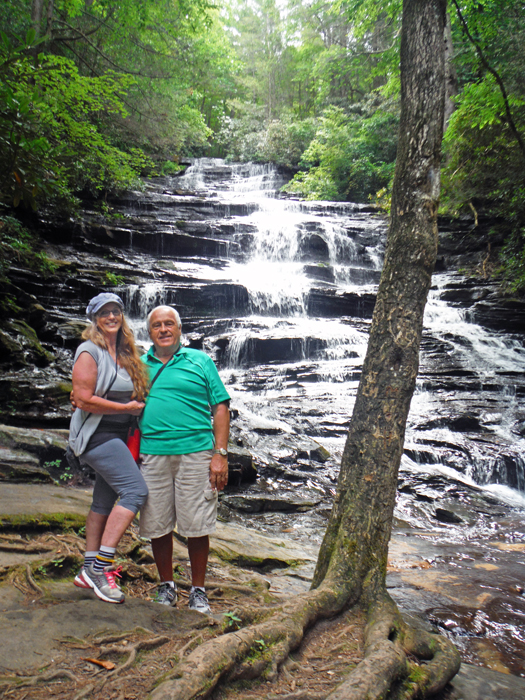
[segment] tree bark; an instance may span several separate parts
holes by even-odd
[[[35,32],[35,38],[37,39],[40,37],[43,12],[43,6],[44,0],[32,0],[31,11],[31,23],[33,28]]]
[[[445,90],[444,36],[446,0],[404,0],[401,46],[401,112],[399,142],[393,190],[391,216],[385,259],[372,322],[368,347],[342,461],[336,497],[314,576],[313,587],[344,581],[350,602],[360,597],[364,585],[372,597],[384,587],[388,549],[395,502],[398,471],[403,450],[405,427],[417,375],[424,310],[437,252],[437,213],[440,179],[440,162]]]
[[[453,45],[450,14],[447,11],[446,17],[445,32],[444,36],[445,44],[446,87],[445,87],[444,132],[447,130],[449,120],[455,108],[454,98],[458,92],[458,84],[457,73],[453,61]]]

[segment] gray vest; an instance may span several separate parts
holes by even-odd
[[[116,373],[115,363],[108,351],[101,348],[88,340],[80,345],[76,351],[73,364],[75,364],[81,353],[88,352],[96,362],[97,368],[97,378],[95,392],[96,396],[103,397],[108,390]],[[72,450],[77,457],[84,452],[89,441],[98,426],[103,414],[95,414],[76,408],[73,414],[70,423],[69,444]]]

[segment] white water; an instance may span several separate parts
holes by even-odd
[[[366,350],[369,319],[311,316],[307,306],[313,290],[320,288],[337,296],[375,292],[384,249],[386,226],[382,218],[361,211],[362,207],[346,203],[300,202],[274,198],[283,181],[271,166],[227,165],[217,159],[201,159],[176,181],[176,188],[213,195],[212,201],[222,203],[226,221],[240,235],[247,231],[252,243],[244,256],[233,255],[219,266],[206,266],[190,260],[174,264],[178,275],[205,282],[232,282],[248,291],[250,314],[229,319],[223,375],[235,403],[247,416],[256,416],[261,424],[301,433],[310,423],[308,412],[319,411],[317,423],[326,424],[326,432],[317,438],[338,455],[342,449],[345,429],[335,430],[349,419]],[[489,483],[495,468],[502,472],[498,444],[517,466],[518,488],[525,490],[523,455],[525,442],[514,430],[520,412],[525,416],[523,391],[518,398],[516,388],[525,369],[524,338],[493,332],[469,321],[468,313],[439,298],[450,277],[446,273],[435,275],[426,310],[421,372],[407,425],[406,446],[416,454],[418,468],[433,468],[467,483],[477,483],[506,501],[509,490],[517,503],[522,503],[520,491]],[[140,318],[163,298],[161,284],[152,283],[134,291]],[[473,414],[482,430],[476,435],[452,429],[445,419]],[[135,327],[141,341],[147,341],[145,325],[137,320]],[[254,360],[256,348],[266,348],[266,363]],[[245,215],[230,215],[234,205],[246,205]],[[456,388],[448,375],[468,375]],[[258,377],[257,389],[246,388]],[[489,447],[484,443],[484,435],[490,436]],[[283,352],[293,355],[289,360],[279,354]],[[416,463],[404,460],[404,468]],[[306,252],[315,240],[310,257]],[[438,355],[430,348],[440,346]],[[439,374],[445,378],[439,387]]]

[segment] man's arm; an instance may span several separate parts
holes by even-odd
[[[222,402],[212,406],[213,420],[213,429],[215,444],[215,449],[228,448],[229,430],[230,425],[229,402]],[[223,489],[227,483],[228,479],[228,458],[219,454],[214,454],[210,464],[210,483],[212,488],[219,491]]]

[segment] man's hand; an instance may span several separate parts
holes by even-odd
[[[222,491],[228,482],[228,458],[219,454],[213,454],[210,465],[210,483],[212,490]]]

